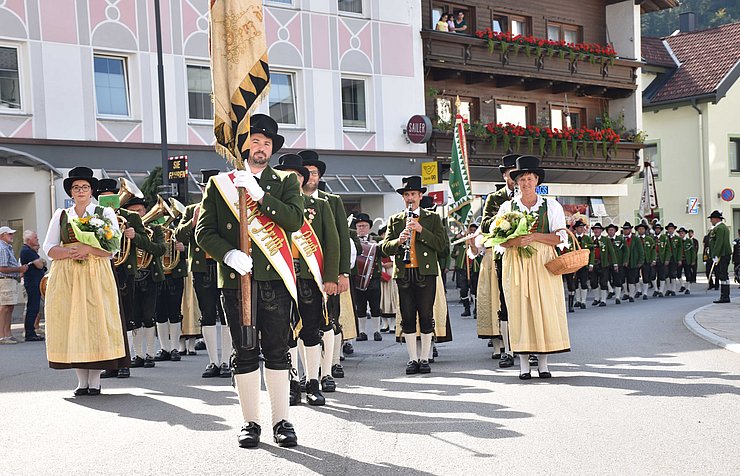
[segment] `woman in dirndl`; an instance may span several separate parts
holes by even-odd
[[[88,216],[109,219],[112,231],[118,235],[118,226],[115,214],[111,208],[98,206],[91,201],[98,182],[93,176],[93,171],[85,166],[71,169],[63,184],[66,192],[74,201],[74,205],[66,209],[57,209],[51,219],[42,249],[52,259],[45,300],[47,358],[51,369],[75,369],[79,383],[74,392],[75,396],[100,395],[100,375],[102,370],[116,370],[128,366],[124,341],[124,332],[119,312],[118,295],[111,260],[111,253],[78,241],[71,223],[74,219]]]
[[[568,246],[568,238],[565,230],[566,224],[563,208],[555,199],[539,196],[535,188],[544,180],[545,172],[539,165],[539,159],[532,156],[523,156],[517,159],[517,168],[510,172],[520,191],[520,195],[502,205],[499,211],[500,216],[512,210],[537,214],[537,220],[530,234],[512,239],[502,245],[505,249],[502,268],[504,293],[508,309],[511,349],[520,356],[520,379],[526,380],[531,378],[529,354],[536,354],[538,358],[538,374],[540,378],[551,378],[548,366],[548,354],[570,352],[570,345],[562,277],[549,272],[544,265],[556,257],[555,246],[562,250]],[[530,257],[522,257],[516,247],[532,246],[537,251]]]

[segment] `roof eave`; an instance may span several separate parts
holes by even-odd
[[[683,97],[664,101],[643,103],[643,112],[677,108],[699,103],[717,103],[720,98],[718,96],[716,90],[715,92],[692,96]]]

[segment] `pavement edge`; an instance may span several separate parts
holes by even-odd
[[[711,332],[702,326],[697,322],[695,317],[697,313],[714,305],[715,304],[709,304],[693,310],[685,315],[683,321],[685,326],[693,333],[699,337],[717,346],[736,353],[740,353],[740,344],[720,336]]]

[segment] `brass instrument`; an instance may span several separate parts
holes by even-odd
[[[165,273],[171,273],[177,266],[181,258],[181,252],[176,248],[177,240],[172,227],[176,219],[182,217],[186,212],[186,207],[181,202],[170,196],[169,201],[171,206],[169,210],[170,215],[165,224],[164,235],[166,246],[166,251],[162,258],[162,262]]]
[[[141,198],[145,197],[138,187],[131,181],[125,178],[119,177],[120,189],[118,194],[119,198],[119,206],[122,207],[133,197]],[[116,268],[127,261],[130,254],[132,244],[132,240],[122,235],[120,250],[113,256],[113,263]],[[128,226],[128,221],[118,213],[117,215],[117,222],[122,234]]]
[[[154,232],[151,228],[146,226],[152,222],[157,220],[165,216],[171,217],[173,213],[167,202],[164,201],[161,196],[157,196],[157,203],[142,217],[142,221],[146,228],[147,235],[151,241],[154,236]],[[137,269],[144,269],[149,267],[153,258],[153,255],[141,249],[137,249]],[[170,229],[165,229],[165,239],[167,235],[166,231]]]

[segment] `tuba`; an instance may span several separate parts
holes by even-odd
[[[166,251],[162,258],[162,262],[165,273],[170,273],[176,268],[180,261],[181,257],[181,252],[177,250],[176,246],[177,240],[172,227],[175,221],[186,213],[186,207],[179,201],[173,197],[169,197],[169,202],[171,206],[169,210],[170,215],[165,224],[164,234],[166,246]]]
[[[147,235],[151,241],[154,235],[154,231],[150,228],[145,226],[165,216],[171,217],[173,213],[167,202],[164,201],[161,196],[157,196],[157,203],[142,217],[142,221],[146,228]],[[149,267],[153,258],[153,255],[141,249],[137,249],[137,269],[144,269]],[[165,228],[165,239],[168,236],[166,232],[171,230]]]
[[[138,187],[131,181],[125,178],[121,177],[119,179],[120,184],[119,197],[119,206],[122,207],[133,197],[143,198],[144,196]],[[116,268],[125,262],[126,262],[131,251],[132,240],[122,236],[120,250],[113,256],[113,263]],[[117,220],[119,229],[124,230],[128,227],[128,222],[124,217],[117,213]]]

